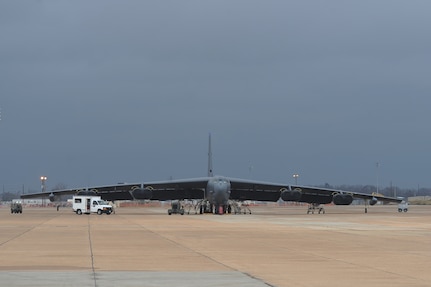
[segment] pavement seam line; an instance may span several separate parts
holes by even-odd
[[[90,253],[91,263],[92,273],[94,284],[95,287],[97,287],[97,283],[95,270],[94,265],[94,255],[92,245],[91,233],[91,229],[90,216],[88,216],[88,235],[89,243]]]
[[[143,229],[160,237],[172,243],[177,246],[179,246],[184,249],[191,251],[207,259],[223,266],[235,272],[237,272],[243,274],[248,277],[252,278],[252,279],[261,281],[261,282],[270,287],[274,287],[274,286],[257,277],[251,275],[245,272],[243,272],[237,269],[227,265],[219,261],[218,261],[203,253],[186,246],[179,243],[169,238],[142,225],[129,220],[130,219],[126,219],[126,221],[130,222],[133,224],[138,226]]]
[[[5,241],[0,243],[0,247],[3,246],[12,241],[35,229],[52,220],[59,216],[58,214],[56,217],[51,218],[36,225],[11,238]]]
[[[322,255],[317,252],[313,252],[306,250],[299,250],[296,248],[285,248],[283,249],[290,250],[291,250],[298,253],[301,253],[331,261],[336,261],[353,266],[354,267],[360,267],[372,270],[378,270],[383,273],[394,275],[400,277],[411,278],[409,279],[415,280],[419,280],[423,281],[425,280],[419,278],[413,277],[407,274],[399,274],[391,271],[376,267],[372,267],[362,264],[360,264],[343,259],[327,256]],[[341,232],[339,231],[334,231],[337,232]]]

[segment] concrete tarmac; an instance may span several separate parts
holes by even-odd
[[[361,206],[327,206],[325,214],[306,214],[306,206],[252,206],[252,215],[167,215],[167,207],[137,207],[119,208],[114,215],[76,215],[68,208],[25,208],[22,214],[11,214],[8,207],[0,208],[0,285],[5,286],[170,286],[276,286],[280,287],[287,286],[380,286],[402,287],[409,286],[431,286],[431,206],[411,206],[408,213],[398,213],[395,205],[370,207],[366,215]]]

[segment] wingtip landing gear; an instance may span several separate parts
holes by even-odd
[[[368,200],[365,200],[365,202],[364,213],[367,214],[368,212],[368,208],[369,204]]]

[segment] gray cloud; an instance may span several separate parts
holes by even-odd
[[[249,166],[253,165],[253,178],[288,183],[293,173],[300,172],[300,182],[308,184],[376,184],[375,162],[380,161],[381,183],[388,185],[390,181],[401,186],[430,186],[427,170],[430,139],[427,131],[430,84],[428,78],[431,66],[428,10],[431,5],[428,1],[363,1],[356,3],[340,1],[100,1],[1,1],[0,6],[0,105],[2,110],[0,182],[37,189],[39,175],[47,175],[49,184],[64,183],[71,187],[95,184],[201,176],[206,174],[207,133],[213,132],[215,170],[221,174],[238,177],[249,177]]]

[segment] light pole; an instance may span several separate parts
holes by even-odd
[[[295,185],[297,185],[297,181],[298,181],[299,174],[295,173],[294,175],[293,173],[293,177],[295,180]]]
[[[378,162],[376,162],[376,181],[377,179],[376,193],[379,194],[379,171],[380,163]]]
[[[46,176],[42,176],[40,177],[41,183],[41,191],[44,192],[45,192],[46,188],[46,182],[47,178]]]
[[[46,176],[42,176],[40,177],[41,183],[41,189],[42,193],[44,193],[46,188],[46,182],[47,178]],[[42,205],[44,208],[45,204],[45,200],[43,196],[42,198]]]

